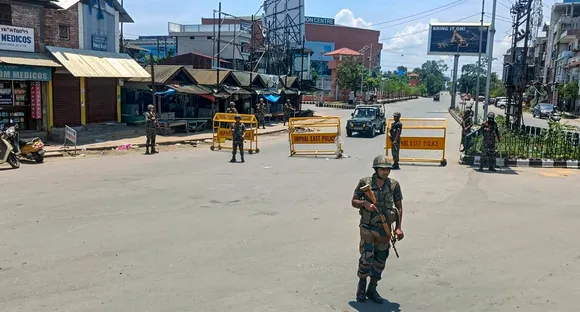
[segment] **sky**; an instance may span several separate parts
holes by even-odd
[[[411,70],[428,60],[444,60],[450,69],[445,74],[450,77],[452,72],[453,64],[453,56],[427,56],[428,27],[430,22],[481,22],[482,0],[338,0],[305,0],[305,16],[311,16],[335,18],[336,24],[381,30],[380,41],[383,45],[381,65],[383,71],[393,70],[398,66],[406,66]],[[213,17],[213,11],[218,9],[219,1],[163,0],[163,6],[159,0],[124,0],[124,7],[136,23],[124,25],[124,36],[129,39],[135,38],[140,35],[168,35],[168,22],[183,24],[199,24],[202,17]],[[511,18],[509,9],[516,0],[497,0],[496,19],[496,31],[494,43],[494,61],[491,69],[501,77],[503,56],[511,44]],[[261,13],[262,0],[222,0],[222,11],[237,16],[244,16]],[[550,9],[555,0],[543,0],[543,23],[549,23]],[[491,23],[492,0],[487,0],[484,4],[484,23]],[[477,57],[461,56],[459,62],[459,70],[463,64],[477,63]]]

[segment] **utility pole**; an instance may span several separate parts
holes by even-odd
[[[124,36],[124,24],[122,21],[120,24],[120,53],[124,53],[125,52],[124,41],[123,34]],[[121,7],[123,7],[123,4],[124,0],[121,0]]]
[[[491,25],[490,27],[489,36],[487,42],[487,72],[485,92],[485,102],[488,105],[484,105],[484,116],[487,116],[488,112],[490,92],[491,82],[491,74],[493,59],[494,38],[496,30],[495,29],[495,22],[496,14],[497,0],[493,0],[492,15]]]
[[[476,72],[476,82],[475,101],[474,120],[474,124],[477,124],[478,120],[478,114],[479,92],[480,87],[481,63],[482,48],[483,40],[483,22],[485,11],[485,0],[482,0],[482,7],[480,25],[479,41],[478,52],[478,60]],[[489,72],[488,75],[489,77]]]
[[[152,105],[154,105],[156,109],[156,112],[158,112],[156,102],[156,94],[155,96],[156,88],[155,74],[154,65],[154,60],[153,53],[150,53],[150,57],[151,75],[152,95]]]
[[[218,27],[217,48],[217,61],[216,59],[217,64],[216,71],[217,69],[216,82],[216,86],[219,86],[220,82],[220,66],[221,68],[220,59],[220,52],[221,32],[222,24],[221,15],[221,11],[222,5],[221,7],[221,2],[219,2],[218,11]]]

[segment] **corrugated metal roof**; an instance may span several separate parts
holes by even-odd
[[[193,77],[199,85],[216,85],[217,81],[217,70],[209,70],[199,69],[185,68]],[[220,70],[219,73],[220,78],[219,83],[221,84],[231,73],[231,71],[225,70]]]
[[[81,50],[48,46],[48,50],[74,77],[92,77],[115,78],[149,78],[152,76],[127,54],[104,52],[89,50]]]
[[[174,76],[176,72],[180,70],[184,66],[178,65],[155,65],[154,67],[155,83],[165,84]],[[151,76],[147,77],[131,78],[127,81],[136,82],[140,82],[151,83]],[[150,75],[151,71],[151,66],[145,66],[145,69]]]
[[[181,93],[192,94],[198,95],[205,94],[212,94],[212,91],[208,89],[201,86],[193,85],[182,85],[180,86],[174,85],[167,86]]]
[[[38,67],[61,67],[63,66],[53,60],[48,56],[44,54],[36,53],[25,52],[7,51],[0,51],[0,63],[15,65],[40,66]]]
[[[281,76],[280,79],[281,83],[280,84],[285,87],[288,88],[289,88],[296,82],[297,78],[298,77],[292,76],[288,76],[286,79],[286,76]]]
[[[225,85],[224,90],[230,94],[234,94],[251,95],[252,93],[240,87],[232,87],[226,86]]]
[[[236,79],[240,84],[240,86],[245,87],[249,87],[257,80],[255,79],[259,79],[263,82],[261,83],[264,84],[262,79],[259,74],[260,73],[252,73],[245,71],[232,71],[231,73]],[[250,75],[252,80],[250,83]]]

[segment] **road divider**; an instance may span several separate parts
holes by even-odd
[[[225,149],[226,150],[232,150],[231,144],[225,145],[226,141],[232,141],[232,134],[230,126],[235,122],[235,116],[237,115],[241,116],[241,123],[245,124],[246,128],[246,132],[244,138],[244,143],[248,140],[249,145],[244,144],[244,151],[246,151],[250,154],[259,153],[258,142],[258,122],[254,114],[249,114],[219,113],[216,113],[213,119],[213,127],[212,144],[209,149],[213,151]]]
[[[446,166],[447,162],[445,155],[447,127],[446,118],[400,118],[403,125],[403,134],[408,130],[417,130],[425,136],[406,136],[402,135],[400,139],[400,150],[437,151],[442,151],[442,158],[424,158],[400,157],[398,162],[421,163],[438,163],[442,166]],[[394,119],[390,117],[387,121],[386,152],[386,156],[389,157],[389,152],[393,146],[390,136],[390,127]]]
[[[299,155],[333,155],[337,158],[342,158],[343,154],[342,145],[340,117],[329,116],[323,117],[306,117],[290,118],[288,124],[288,128],[290,152],[290,156]],[[297,149],[297,145],[307,145],[312,147],[306,149]],[[327,145],[334,145],[333,148],[326,148]]]

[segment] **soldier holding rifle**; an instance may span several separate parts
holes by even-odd
[[[364,302],[367,298],[376,303],[382,303],[383,299],[378,293],[376,289],[386,263],[391,245],[399,257],[394,245],[397,240],[402,240],[404,236],[402,229],[402,217],[403,213],[402,202],[402,194],[400,184],[395,180],[388,177],[393,166],[386,156],[380,155],[373,160],[374,175],[360,179],[355,189],[351,203],[353,207],[358,209],[361,216],[360,225],[360,255],[358,270],[359,281],[356,296],[357,301]],[[367,290],[367,280],[370,276],[370,282]],[[391,225],[397,223],[393,232]]]

